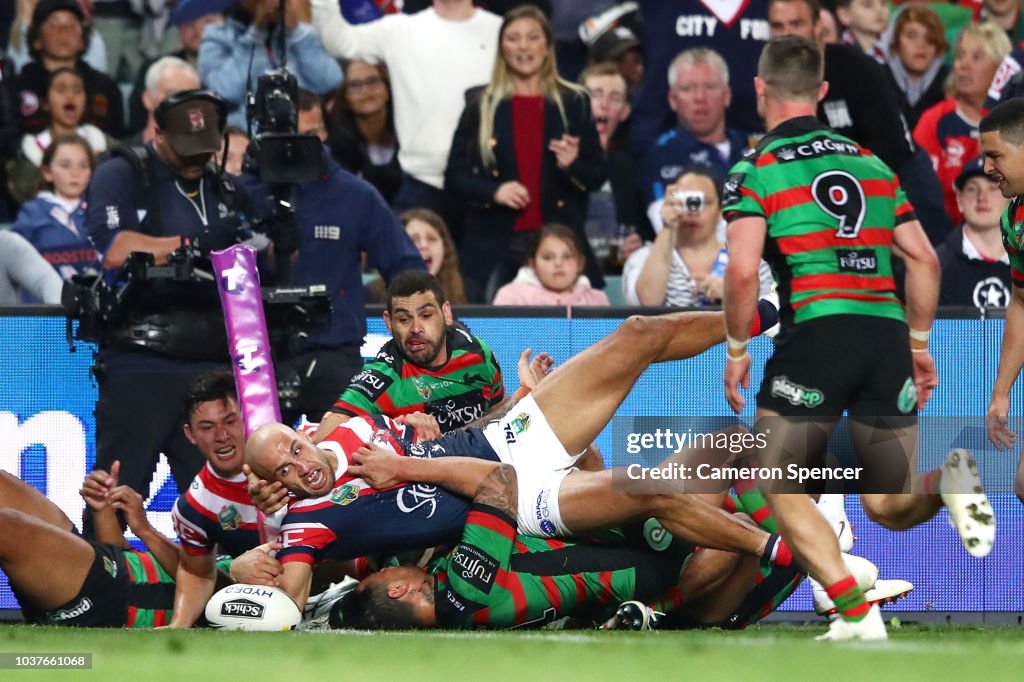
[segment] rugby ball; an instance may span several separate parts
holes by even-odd
[[[264,631],[282,631],[294,629],[301,619],[301,613],[294,601],[286,592],[278,588],[259,585],[235,584],[224,588],[215,593],[207,603],[205,611],[206,619],[212,628],[231,630]]]

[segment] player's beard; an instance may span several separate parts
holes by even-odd
[[[419,336],[415,339],[426,344],[417,351],[413,351],[410,346],[411,338],[407,338],[403,345],[403,350],[408,358],[414,361],[415,364],[422,366],[433,366],[438,364],[438,360],[444,341],[444,335],[432,342]]]

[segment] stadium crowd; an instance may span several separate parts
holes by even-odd
[[[325,287],[332,304],[328,329],[296,339],[277,371],[296,388],[284,411],[287,424],[306,414],[321,424],[260,432],[245,446],[239,397],[223,367],[227,350],[205,340],[221,320],[199,301],[182,323],[196,338],[167,340],[159,356],[116,338],[98,354],[97,468],[85,482],[84,540],[69,520],[8,478],[0,478],[11,504],[0,504],[0,561],[33,623],[191,627],[221,580],[283,587],[298,604],[346,574],[369,581],[359,588],[333,586],[306,603],[307,619],[339,627],[514,627],[571,615],[645,628],[662,613],[662,626],[749,625],[775,608],[809,572],[815,579],[815,606],[846,624],[878,616],[872,604],[907,593],[902,581],[882,580],[851,556],[817,559],[791,519],[802,514],[747,481],[733,481],[737,495],[614,497],[593,440],[648,363],[690,357],[727,339],[720,305],[735,302],[740,272],[748,274],[744,318],[728,309],[730,362],[746,359],[744,337],[765,332],[781,320],[773,292],[779,261],[744,240],[731,261],[728,224],[752,220],[764,151],[780,139],[763,121],[775,84],[755,81],[764,45],[785,37],[816,52],[828,84],[788,135],[829,128],[828,151],[846,146],[869,160],[863,172],[892,190],[890,224],[901,259],[871,270],[876,279],[909,283],[880,304],[920,344],[892,376],[914,374],[906,413],[929,395],[927,345],[929,278],[942,305],[984,308],[1019,305],[1020,250],[1000,236],[1014,168],[993,168],[979,139],[991,134],[1018,145],[1011,120],[982,121],[1001,101],[1023,94],[1024,3],[993,0],[890,2],[883,0],[777,0],[730,4],[694,0],[404,0],[239,0],[209,14],[201,0],[17,0],[0,9],[0,224],[0,305],[60,302],[60,280],[96,272],[113,281],[138,250],[162,264],[183,245],[204,253],[243,241],[257,247],[268,283]],[[454,318],[452,303],[565,307],[615,304],[707,310],[631,320],[591,349],[605,369],[587,374],[578,358],[549,376],[551,357],[524,352],[518,367],[521,392],[508,396],[494,352]],[[284,65],[298,81],[294,131],[316,139],[317,178],[294,183],[295,235],[247,228],[236,216],[268,216],[281,195],[259,173],[248,95],[261,75]],[[135,492],[147,492],[159,452],[167,453],[181,497],[173,510],[180,552],[146,524]],[[928,474],[920,504],[909,511],[872,499],[864,508],[894,530],[919,523],[946,503],[960,460]],[[381,303],[392,340],[365,366],[360,355],[368,301]],[[293,526],[280,545],[262,544],[257,529],[292,493]],[[536,450],[556,448],[564,457],[560,476],[514,450],[532,420]],[[822,496],[820,527],[848,553],[842,502]],[[431,510],[420,519],[360,509],[407,494]],[[429,470],[382,451],[421,453],[476,456]],[[999,376],[1007,396],[1024,358],[1008,336]],[[58,592],[39,578],[51,556],[72,556]],[[850,187],[837,185],[819,204],[842,222]],[[554,536],[623,525],[617,536],[566,544]],[[149,545],[149,553],[126,548],[113,510]],[[844,624],[829,631],[833,638],[879,638],[878,631]],[[969,551],[982,553],[988,537],[958,520]],[[591,400],[589,419],[568,417],[577,393]],[[29,534],[46,537],[46,555],[25,556]],[[486,570],[514,576],[491,595]],[[410,550],[448,544],[456,550],[422,557]],[[992,400],[1008,446],[1001,393]],[[575,570],[543,573],[569,555]],[[143,410],[156,417],[128,425],[124,416]],[[376,513],[373,534],[352,518]],[[334,572],[311,569],[322,558],[337,559]],[[333,495],[327,512],[314,501],[319,491]],[[81,608],[86,593],[105,610]],[[796,143],[771,158],[801,154]],[[472,429],[492,419],[500,432]]]

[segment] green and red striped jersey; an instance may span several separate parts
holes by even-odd
[[[1001,219],[1002,240],[1009,259],[1012,282],[1017,287],[1024,287],[1024,199],[1018,195],[1012,199]]]
[[[490,506],[475,503],[468,516],[462,539],[452,552],[431,562],[428,569],[435,577],[435,609],[440,627],[464,629],[485,628],[498,629],[538,627],[568,615],[609,618],[622,601],[633,599],[637,585],[637,566],[624,551],[616,554],[590,551],[598,548],[565,540],[536,538],[517,534],[514,521],[506,514]]]
[[[788,120],[769,133],[733,167],[723,189],[723,213],[729,222],[750,216],[764,218],[767,225],[764,258],[772,268],[781,298],[780,314],[784,327],[827,315],[854,314],[905,320],[903,309],[895,294],[891,249],[896,225],[916,219],[894,173],[869,151],[828,128],[812,116]]]
[[[439,367],[425,368],[414,364],[404,357],[397,342],[393,339],[383,346],[374,360],[364,365],[332,407],[332,411],[353,416],[381,414],[391,417],[422,411],[435,417],[442,432],[447,433],[482,417],[505,397],[500,365],[493,352],[484,341],[472,335],[464,326],[456,324],[447,328],[448,361]]]

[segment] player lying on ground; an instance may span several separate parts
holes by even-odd
[[[146,519],[141,496],[128,486],[117,486],[117,461],[112,472],[91,471],[80,492],[95,514],[97,541],[84,540],[68,517],[38,490],[6,472],[0,470],[0,568],[6,575],[28,623],[89,627],[151,628],[169,623],[174,593],[173,576],[177,568],[177,546],[154,529]],[[125,540],[115,512],[122,511],[132,532],[147,545],[150,551],[133,551]]]
[[[460,455],[510,463],[516,468],[521,490],[519,528],[528,535],[555,536],[618,525],[633,519],[658,518],[673,534],[704,546],[757,555],[764,553],[785,564],[790,556],[784,544],[695,497],[680,495],[631,495],[611,490],[611,472],[575,472],[573,453],[581,453],[605,427],[641,373],[650,363],[689,358],[724,340],[721,313],[693,312],[653,317],[630,317],[613,333],[577,355],[546,379],[504,418],[483,430],[474,429],[448,434],[439,440],[405,446],[400,441],[403,430],[380,416],[352,419],[316,447],[306,436],[277,423],[259,427],[246,445],[246,461],[255,473],[269,481],[280,481],[301,499],[292,504],[280,531],[283,548],[277,555],[285,570],[280,584],[301,606],[306,601],[311,564],[324,559],[340,559],[455,542],[461,535],[468,507],[466,500],[430,485],[399,485],[376,493],[363,481],[347,473],[349,453],[372,441],[413,456]]]

